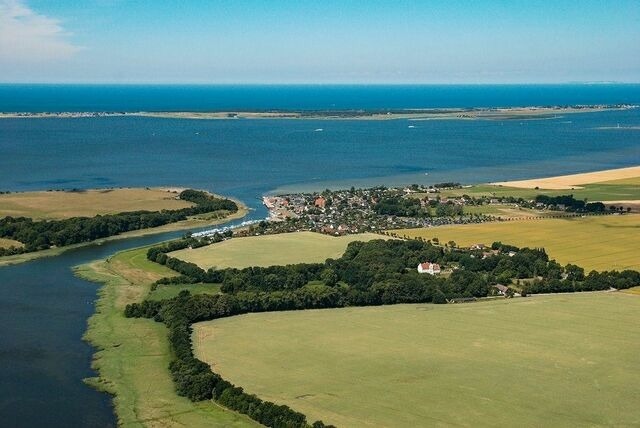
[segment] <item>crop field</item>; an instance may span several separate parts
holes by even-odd
[[[454,305],[405,305],[251,314],[194,324],[194,346],[198,357],[214,365],[216,371],[230,381],[261,397],[303,412],[312,420],[319,419],[342,427],[479,426],[548,426],[563,427],[586,426],[640,426],[640,407],[638,403],[640,329],[637,322],[640,296],[601,292],[570,295],[542,296]]]
[[[415,229],[393,230],[401,237],[421,237],[425,239],[438,238],[441,243],[453,241],[460,246],[469,246],[476,243],[483,243],[488,246],[497,241],[521,247],[544,247],[550,256],[562,264],[572,263],[584,267],[586,271],[593,270],[633,269],[640,270],[640,258],[637,250],[640,246],[640,214],[594,216],[553,219],[521,220]]]
[[[253,266],[260,266],[283,265],[297,263],[323,262],[328,258],[339,258],[344,252],[349,243],[355,241],[368,241],[374,239],[388,239],[383,236],[375,234],[362,234],[337,237],[311,232],[296,232],[283,234],[238,238],[195,249],[188,249],[171,252],[170,256],[196,264],[202,268],[207,269],[211,267],[222,268],[230,267],[241,268]]]
[[[75,191],[44,191],[0,194],[0,217],[10,216],[17,217],[22,216],[37,219],[60,219],[78,216],[92,217],[99,214],[113,214],[123,212],[140,210],[157,211],[164,209],[178,209],[192,206],[192,203],[176,199],[179,193],[161,189],[125,188],[127,189],[114,189]]]
[[[489,204],[485,205],[464,205],[464,214],[482,214],[495,216],[505,218],[541,217],[562,214],[557,212],[551,212],[543,210],[529,209],[507,204]]]

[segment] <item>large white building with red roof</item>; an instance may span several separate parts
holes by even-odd
[[[435,263],[427,262],[418,265],[417,270],[420,273],[427,273],[432,275],[439,274],[441,271],[440,265]]]

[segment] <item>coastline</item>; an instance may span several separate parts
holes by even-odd
[[[489,183],[490,185],[512,187],[526,189],[543,189],[552,190],[579,189],[579,186],[589,184],[640,177],[640,166],[629,167],[588,172],[584,173],[555,176],[543,178],[536,178],[524,180],[519,180]]]
[[[444,108],[422,109],[387,109],[355,110],[311,110],[307,111],[285,110],[257,111],[211,111],[207,112],[189,111],[158,111],[112,112],[103,111],[87,112],[0,112],[0,119],[74,118],[119,117],[146,117],[172,119],[208,120],[267,119],[329,120],[494,120],[555,118],[559,115],[633,109],[639,107],[634,105],[620,104],[610,105],[537,106],[529,106],[501,108]]]
[[[147,261],[145,247],[118,252],[106,260],[100,260],[74,267],[74,275],[88,281],[100,284],[94,313],[87,322],[87,329],[82,339],[94,347],[92,367],[97,373],[96,377],[84,379],[86,385],[112,395],[112,403],[119,426],[134,427],[151,426],[174,427],[254,427],[258,425],[248,418],[211,402],[192,402],[186,398],[177,395],[167,367],[172,358],[169,346],[166,327],[151,320],[125,318],[124,309],[127,304],[143,301],[149,291],[152,282],[164,276],[175,275],[170,269]],[[152,382],[155,388],[148,388]]]
[[[13,265],[42,258],[56,256],[70,250],[92,245],[99,245],[108,241],[138,237],[176,231],[212,226],[243,218],[249,213],[249,208],[241,202],[232,198],[227,198],[232,200],[238,204],[238,211],[223,218],[215,219],[200,219],[194,218],[153,228],[136,230],[92,241],[69,245],[64,247],[54,248],[34,252],[1,257],[0,260],[0,267],[4,266]]]

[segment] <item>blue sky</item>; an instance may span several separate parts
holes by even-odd
[[[507,83],[595,81],[640,82],[640,0],[594,1],[426,1],[320,1],[194,0],[190,1],[134,0],[0,0],[0,82],[235,83]]]

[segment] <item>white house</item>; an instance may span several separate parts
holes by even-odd
[[[418,265],[417,270],[420,273],[427,273],[431,275],[439,274],[441,271],[440,265],[435,263],[425,262],[427,263],[422,263]]]

